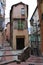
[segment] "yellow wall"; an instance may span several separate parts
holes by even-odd
[[[29,45],[29,40],[28,35],[28,31],[26,30],[20,31],[22,30],[17,31],[19,30],[13,30],[13,47],[16,51],[16,37],[20,37],[18,36],[26,38],[25,39],[25,43],[24,41],[25,47]]]

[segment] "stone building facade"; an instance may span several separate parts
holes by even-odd
[[[10,39],[11,37],[10,41],[11,39],[11,47],[12,45],[13,49],[18,50],[20,50],[29,45],[28,34],[28,5],[25,4],[21,2],[19,3],[18,3],[14,5],[11,7],[10,16],[10,23],[11,27],[10,25],[11,30],[10,28],[11,32],[10,36],[11,35]]]
[[[41,42],[40,29],[40,23],[38,11],[38,5],[35,9],[35,10],[30,20],[31,28],[31,48],[33,48],[33,54],[36,55],[40,54],[40,50],[39,52],[41,46]],[[38,49],[38,53],[37,51]]]
[[[6,25],[5,36],[6,34],[6,39],[9,43],[10,41],[10,23],[9,21]]]
[[[5,25],[5,10],[6,0],[0,0],[0,41],[2,41],[3,34],[3,30]]]

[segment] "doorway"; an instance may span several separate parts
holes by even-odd
[[[24,38],[16,38],[16,49],[19,50],[23,49],[24,47]]]

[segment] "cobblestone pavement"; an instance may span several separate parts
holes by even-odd
[[[16,60],[14,59],[18,60],[17,56],[11,56],[15,54],[15,55],[21,53],[22,51],[23,50],[19,51],[13,51],[13,50],[7,42],[5,42],[3,46],[3,49],[0,49],[0,52],[3,52],[2,56],[3,54],[4,56],[4,57],[0,57],[0,61],[1,59],[0,64],[1,65],[1,63],[5,62],[6,60],[6,62],[12,60]],[[20,64],[15,62],[13,62],[6,65],[43,65],[43,57],[32,56],[32,55],[24,62],[20,62]],[[6,55],[11,55],[9,56],[5,56]],[[0,55],[1,55],[1,54],[0,53]]]

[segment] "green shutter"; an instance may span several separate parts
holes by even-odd
[[[21,29],[23,29],[23,22],[21,20]]]
[[[24,27],[23,21],[21,21],[21,29],[25,28]]]
[[[23,21],[18,20],[18,29],[23,30],[24,26],[24,25]]]
[[[18,29],[20,29],[20,21],[18,19]]]

